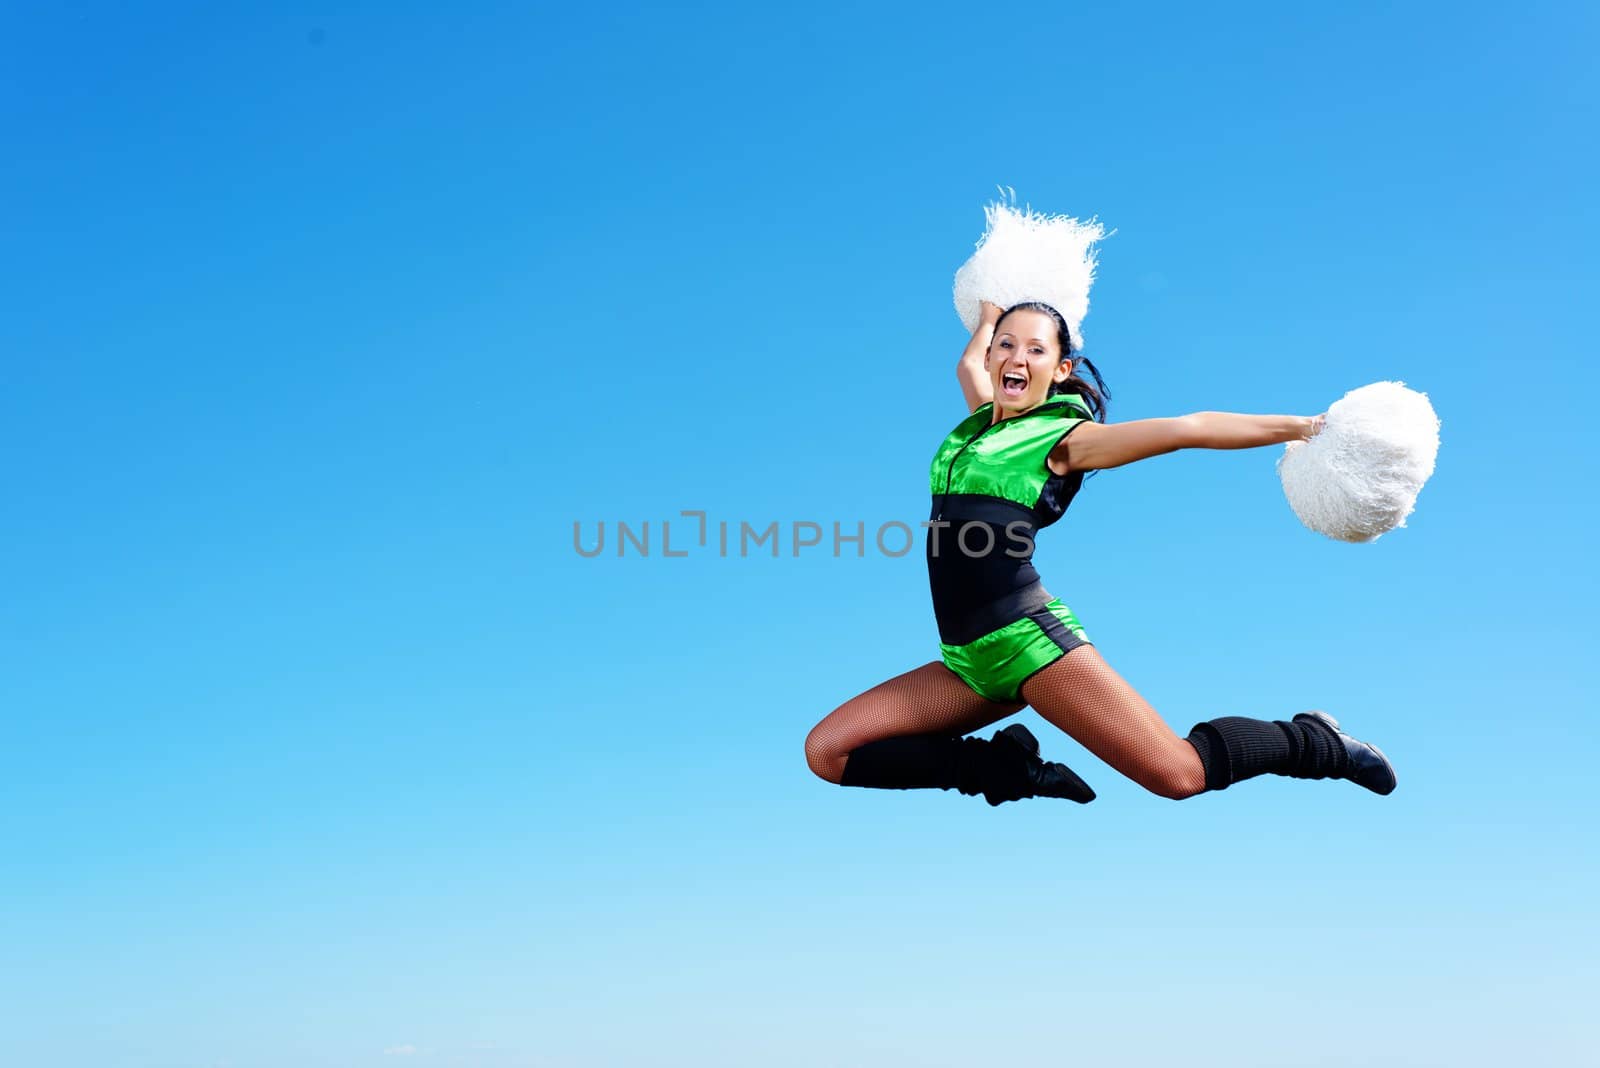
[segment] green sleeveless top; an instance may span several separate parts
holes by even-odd
[[[1080,394],[1056,394],[1034,409],[991,425],[993,403],[985,403],[946,436],[930,464],[930,485],[934,495],[979,495],[1011,501],[1030,509],[1039,505],[1050,481],[1063,481],[1049,470],[1045,460],[1058,441],[1079,424],[1093,418]]]

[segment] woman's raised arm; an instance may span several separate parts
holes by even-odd
[[[1063,474],[1073,470],[1089,470],[1111,468],[1186,448],[1239,449],[1285,443],[1312,438],[1323,426],[1324,416],[1253,415],[1219,412],[1202,412],[1180,417],[1147,419],[1113,424],[1087,422],[1074,428],[1050,453],[1048,462],[1052,470]]]
[[[958,379],[970,413],[984,404],[992,402],[992,382],[989,371],[984,366],[986,354],[992,340],[995,327],[1004,309],[986,301],[980,303],[980,320],[960,359],[958,366]]]

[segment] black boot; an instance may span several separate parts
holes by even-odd
[[[1033,734],[1021,723],[1011,725],[996,733],[992,740],[996,744],[1008,742],[1024,751],[1029,788],[1028,796],[1063,798],[1086,804],[1097,796],[1092,789],[1064,763],[1043,761],[1039,756],[1039,743]]]
[[[1065,765],[1039,759],[1037,739],[1021,724],[1012,724],[989,739],[933,734],[911,735],[878,740],[851,750],[841,780],[841,785],[896,789],[934,788],[955,789],[966,795],[982,794],[991,806],[1028,797],[1060,797],[1087,804],[1096,794]]]
[[[1308,779],[1343,778],[1383,795],[1394,790],[1397,781],[1392,767],[1379,749],[1340,732],[1336,720],[1322,712],[1300,713],[1290,721],[1267,721],[1238,717],[1225,717],[1195,725],[1187,739],[1198,753],[1205,771],[1207,790],[1221,790],[1236,782],[1268,773]]]
[[[1321,710],[1294,715],[1293,721],[1299,723],[1320,723],[1335,734],[1346,755],[1345,765],[1338,777],[1346,779],[1380,795],[1390,794],[1397,787],[1397,777],[1389,760],[1377,746],[1356,739],[1340,731],[1338,721]]]

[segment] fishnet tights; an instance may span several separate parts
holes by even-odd
[[[869,742],[906,735],[933,733],[961,736],[1014,714],[1026,707],[1023,703],[995,703],[980,697],[940,661],[933,661],[884,682],[840,705],[813,728],[805,741],[807,762],[813,772],[827,781],[839,783],[850,751]]]

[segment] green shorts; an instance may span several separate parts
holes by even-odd
[[[1053,598],[1041,608],[1031,611],[1024,617],[962,645],[940,644],[943,662],[976,692],[989,700],[1002,703],[1023,702],[1020,689],[1025,680],[1078,646],[1091,643],[1084,629],[1072,612],[1059,598]]]

